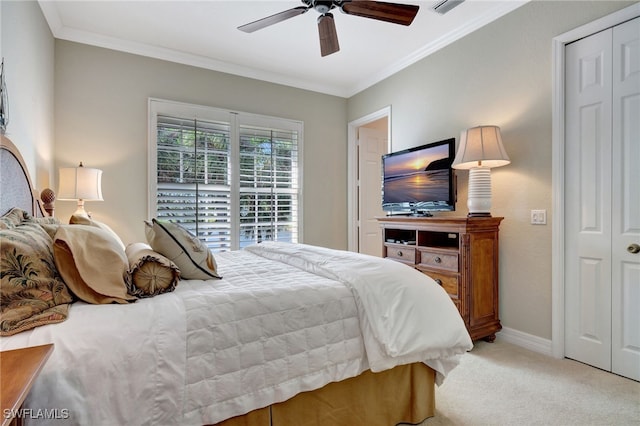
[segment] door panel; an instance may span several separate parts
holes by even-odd
[[[611,361],[611,148],[611,29],[573,43],[566,48],[566,124],[565,184],[567,188],[565,203],[566,219],[565,266],[565,321],[566,329],[565,350],[566,356],[605,369],[610,369]]]
[[[640,59],[640,17],[613,28],[613,165],[612,199],[613,197],[612,235],[612,371],[640,381],[640,253],[630,253],[626,248],[633,244],[640,244]]]
[[[387,153],[387,133],[377,129],[361,127],[359,131],[358,143],[359,149],[359,183],[358,187],[359,193],[359,236],[359,252],[380,257],[382,256],[382,239],[381,228],[375,217],[385,216],[382,209],[381,188],[381,156]]]

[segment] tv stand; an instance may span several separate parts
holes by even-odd
[[[387,213],[387,217],[433,217],[433,214],[428,211],[421,211],[415,210],[411,212],[399,212],[395,213],[393,212]]]
[[[434,215],[427,211],[422,212],[416,211],[413,212],[409,214],[410,217],[434,217],[432,216]]]
[[[499,270],[498,265],[498,230],[503,217],[410,217],[406,216],[377,218],[383,230],[383,257],[407,264],[429,276],[445,289],[458,309],[473,340],[482,339],[491,342],[495,340],[495,335],[502,327],[499,320],[498,287]]]

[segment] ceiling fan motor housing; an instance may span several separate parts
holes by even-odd
[[[336,2],[332,0],[303,0],[305,3],[321,14],[324,14],[328,12],[336,6]]]

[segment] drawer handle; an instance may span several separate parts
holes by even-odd
[[[397,254],[400,258],[401,257],[403,256],[403,252],[402,251],[398,251]]]
[[[441,258],[439,257],[435,257],[434,261],[436,262],[434,263],[438,263],[438,264],[442,262]]]
[[[442,286],[442,284],[443,284],[441,279],[435,279],[435,281],[438,285]]]

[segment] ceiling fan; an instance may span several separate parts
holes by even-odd
[[[329,12],[336,8],[346,14],[358,16],[407,26],[411,24],[418,11],[419,6],[366,0],[301,0],[304,6],[299,6],[238,27],[239,30],[250,33],[305,13],[311,9],[315,9],[320,15],[317,20],[320,40],[321,56],[327,56],[340,50],[333,14]]]

